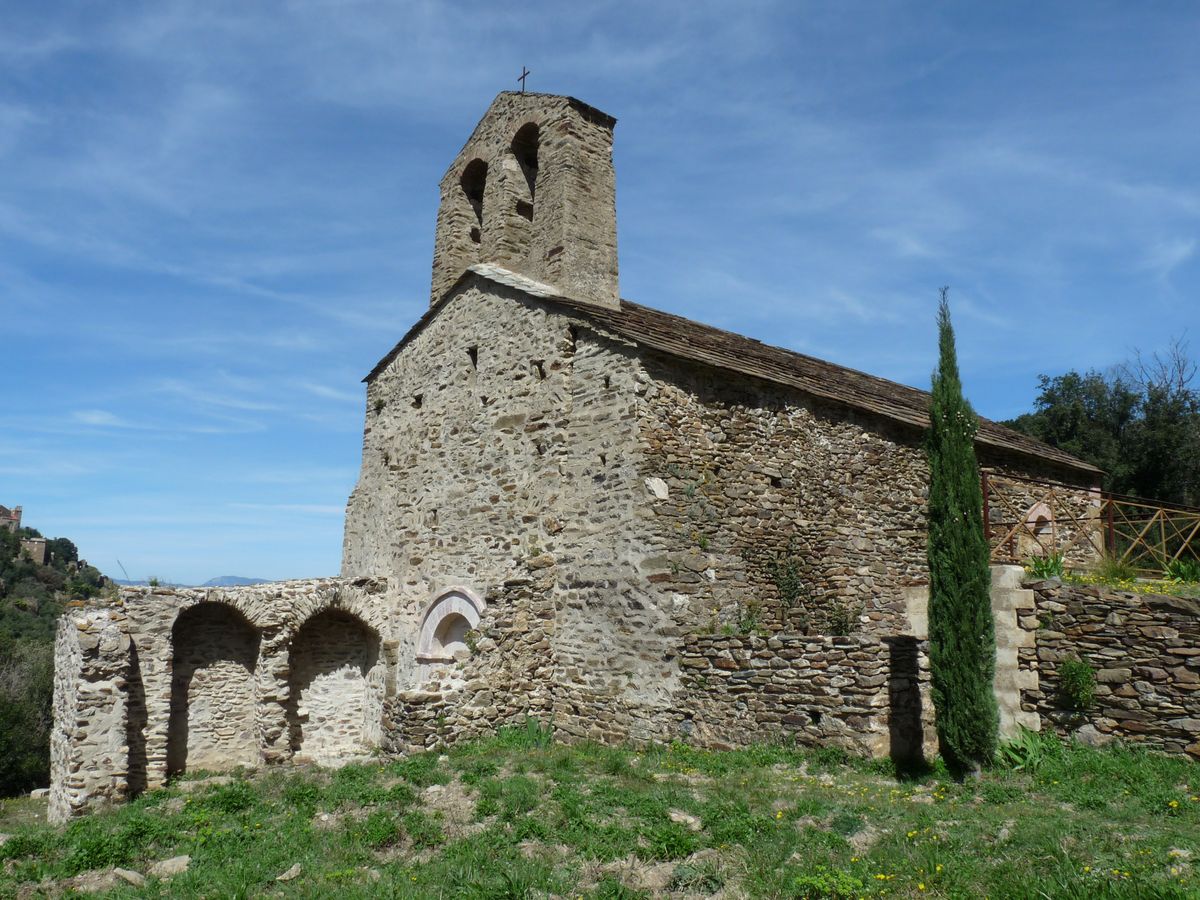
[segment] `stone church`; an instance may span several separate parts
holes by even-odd
[[[552,723],[559,738],[640,743],[679,740],[713,747],[780,738],[880,754],[917,751],[930,735],[924,646],[927,393],[620,299],[611,116],[571,97],[503,92],[492,104],[442,179],[429,309],[368,374],[361,474],[347,506],[341,576],[225,589],[134,588],[67,612],[58,629],[51,812],[58,821],[161,784],[179,771],[300,762],[334,764],[375,752],[404,753],[532,718]],[[1056,482],[1085,506],[1097,502],[1099,472],[1088,464],[986,421],[976,447],[982,467]],[[994,589],[999,641],[997,689],[1007,727],[1022,720],[1018,584],[998,576]]]

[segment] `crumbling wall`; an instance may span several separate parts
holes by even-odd
[[[60,619],[56,636],[53,708],[54,724],[51,734],[51,785],[48,817],[57,823],[127,798],[129,757],[126,740],[127,681],[130,643],[123,616],[114,610],[72,608]]]
[[[1036,638],[1036,647],[1022,651],[1022,664],[1039,672],[1038,688],[1022,692],[1022,708],[1040,714],[1042,723],[1064,734],[1080,733],[1092,741],[1115,737],[1172,752],[1185,752],[1200,759],[1200,600],[1137,594],[1099,586],[1065,585],[1053,580],[1027,584],[1036,596],[1036,606],[1025,622]],[[1066,659],[1083,659],[1096,670],[1095,707],[1075,712],[1061,695],[1059,668]]]
[[[51,778],[51,816],[56,822],[163,785],[170,774],[190,768],[223,769],[284,761],[292,757],[288,712],[291,690],[290,650],[302,625],[330,610],[346,620],[354,616],[371,639],[356,643],[345,629],[335,648],[323,651],[327,666],[340,653],[351,669],[364,658],[363,642],[370,644],[365,656],[377,659],[367,677],[373,704],[353,713],[363,739],[355,751],[380,743],[380,709],[395,685],[386,678],[386,669],[395,667],[395,642],[387,616],[386,580],[359,578],[285,582],[220,589],[125,588],[115,601],[99,600],[69,610],[60,621],[57,640]],[[352,756],[350,748],[335,745],[323,759],[336,763]]]

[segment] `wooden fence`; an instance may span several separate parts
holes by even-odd
[[[1023,563],[1033,556],[1061,554],[1069,567],[1089,568],[1106,555],[1125,562],[1140,574],[1161,576],[1173,560],[1200,560],[1200,508],[1166,504],[1152,500],[1109,493],[1056,482],[1017,477],[984,471],[982,475],[985,527],[993,562]]]

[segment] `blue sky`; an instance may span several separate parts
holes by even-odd
[[[982,414],[1003,419],[1030,407],[1039,373],[1108,366],[1187,332],[1200,345],[1200,9],[1193,3],[710,3],[214,2],[36,3],[0,0],[0,333],[6,358],[0,394],[0,504],[25,506],[27,524],[72,539],[103,572],[195,582],[226,573],[275,578],[333,574],[339,567],[343,507],[359,467],[364,375],[426,307],[439,177],[493,97],[529,66],[529,89],[575,95],[615,116],[622,296],[921,387],[934,365],[936,288],[949,283],[968,395]]]

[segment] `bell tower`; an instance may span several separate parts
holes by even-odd
[[[470,265],[488,262],[551,286],[567,297],[613,308],[619,306],[614,173],[612,154],[614,118],[573,98],[548,94],[504,92],[497,96],[442,179],[434,250],[431,303],[437,303]]]

